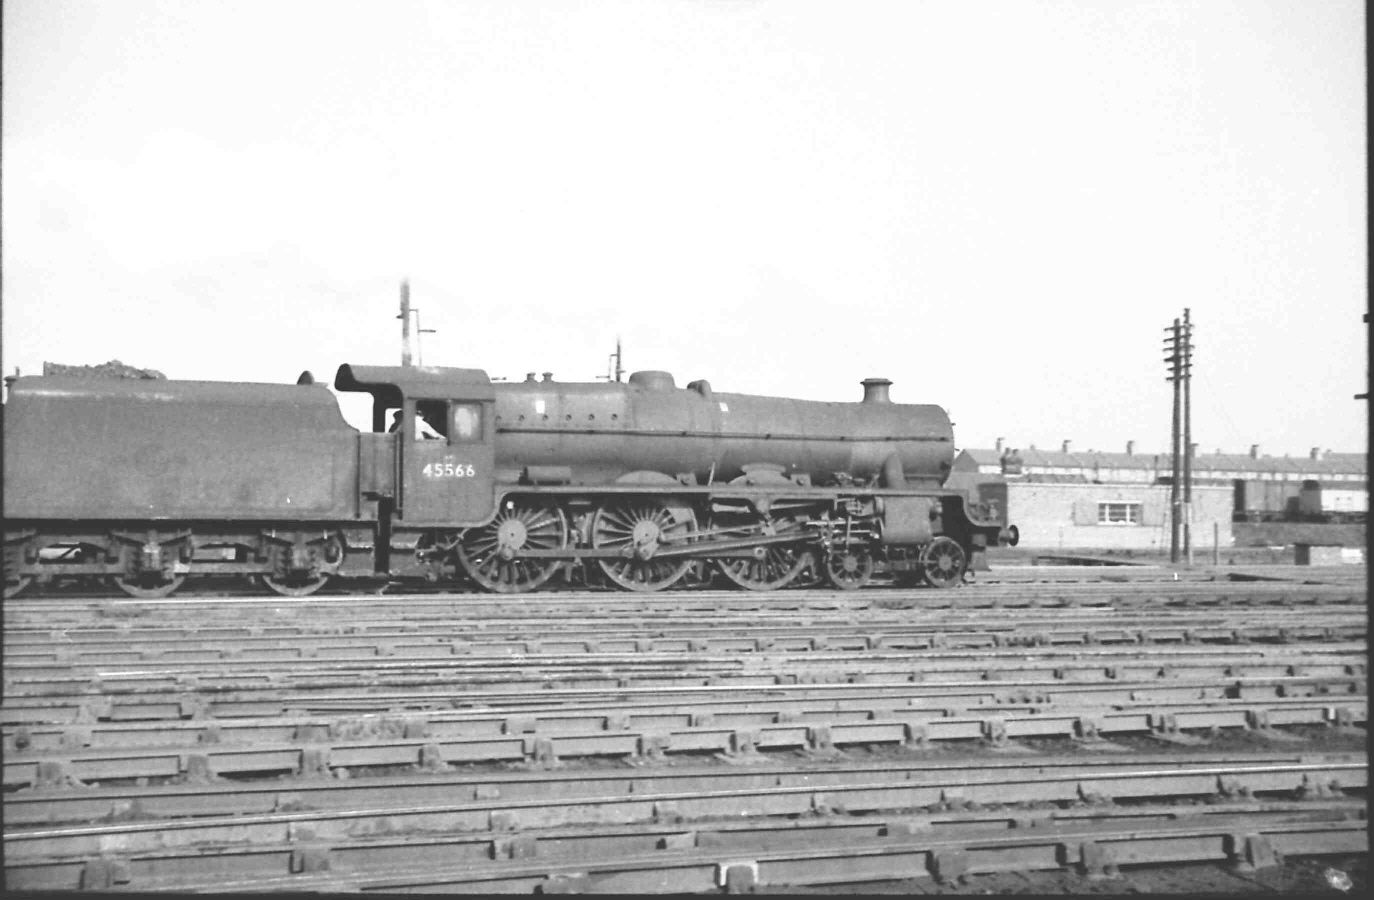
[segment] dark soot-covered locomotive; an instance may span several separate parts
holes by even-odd
[[[344,422],[334,395],[305,375],[297,385],[27,377],[13,379],[4,412],[5,597],[38,578],[109,577],[133,597],[165,597],[189,575],[253,575],[282,595],[308,595],[334,576],[420,577],[441,582],[466,576],[483,590],[530,591],[555,578],[646,592],[718,576],[746,589],[765,590],[823,579],[838,588],[860,588],[881,570],[898,580],[953,587],[986,545],[1017,540],[994,484],[968,490],[943,487],[954,453],[950,419],[939,406],[892,403],[886,379],[866,379],[861,403],[818,402],[714,392],[705,380],[678,389],[667,372],[636,372],[627,383],[492,382],[481,369],[340,366],[335,389],[372,395],[371,432],[361,433]]]

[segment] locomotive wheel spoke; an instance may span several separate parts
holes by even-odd
[[[513,501],[515,505],[504,508],[490,524],[464,530],[453,548],[458,562],[474,582],[487,591],[502,593],[512,593],[535,590],[556,574],[562,563],[557,559],[535,560],[519,558],[520,551],[557,549],[567,546],[569,533],[567,518],[558,507],[528,505],[527,501]]]
[[[962,580],[967,561],[967,555],[958,542],[946,536],[940,536],[931,541],[921,552],[921,573],[926,582],[935,588],[946,588],[957,586]]]
[[[658,546],[664,544],[681,544],[692,540],[696,530],[696,519],[690,508],[668,506],[665,502],[650,501],[635,503],[613,504],[599,508],[593,517],[590,529],[590,544],[597,549],[634,550],[635,555],[622,558],[599,558],[597,563],[602,572],[616,585],[625,590],[647,592],[663,590],[679,581],[692,566],[691,558],[653,559],[652,552]],[[643,558],[641,552],[647,553],[649,558]]]
[[[737,586],[748,590],[763,591],[779,589],[795,581],[805,567],[809,557],[797,547],[785,545],[766,545],[759,548],[763,556],[745,557],[727,557],[715,560],[716,566],[727,579]],[[727,539],[737,539],[763,535],[770,519],[757,513],[735,513],[724,515],[713,524],[716,529],[724,529],[721,536]],[[796,531],[801,537],[801,528],[794,520],[774,517],[771,521],[773,533],[780,534]]]
[[[826,557],[825,574],[830,584],[842,590],[854,590],[864,587],[871,582],[874,571],[874,559],[868,550],[860,546],[852,546],[847,548],[837,547]]]

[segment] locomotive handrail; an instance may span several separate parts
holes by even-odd
[[[920,442],[935,443],[952,443],[952,438],[940,435],[838,435],[766,432],[768,433],[659,429],[580,428],[513,426],[498,425],[497,434],[572,434],[651,437],[693,437],[714,439],[832,441],[846,443]]]

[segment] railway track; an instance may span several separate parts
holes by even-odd
[[[84,811],[49,801],[47,816],[83,815],[108,802],[112,821],[89,825],[9,827],[6,834],[6,876],[11,887],[50,889],[127,885],[129,889],[224,889],[226,876],[236,889],[396,889],[442,885],[463,891],[501,886],[549,889],[548,878],[581,875],[584,880],[569,887],[602,891],[729,888],[735,865],[751,873],[741,887],[930,875],[944,879],[1008,864],[1054,867],[1075,862],[1105,874],[1125,862],[1221,859],[1256,865],[1304,844],[1353,853],[1366,836],[1363,804],[1354,798],[1365,786],[1365,762],[1353,757],[1275,757],[1244,760],[1044,759],[1035,766],[1000,764],[789,769],[722,773],[708,770],[555,779],[512,775],[419,783],[415,779],[271,794],[272,811],[252,811],[270,797],[230,787],[206,793],[195,817],[167,791],[79,798]],[[724,878],[712,886],[679,869],[689,862],[694,871],[705,865]],[[205,878],[207,847],[215,849],[215,878]],[[14,808],[33,816],[43,797]],[[820,869],[804,864],[819,857],[832,864]],[[173,801],[162,813],[158,798]]]
[[[893,607],[932,609],[958,608],[977,609],[1026,606],[1120,605],[1134,603],[1149,605],[1328,604],[1363,605],[1365,582],[1362,568],[1358,574],[1343,570],[1314,575],[1294,566],[1292,576],[1232,581],[1197,576],[1172,581],[1169,572],[1085,576],[1083,567],[1061,567],[1064,571],[1027,567],[1027,573],[1012,571],[952,590],[915,589],[886,586],[854,591],[802,588],[768,592],[722,590],[705,585],[691,589],[649,594],[581,589],[510,595],[456,592],[451,588],[412,583],[343,586],[298,599],[263,594],[249,582],[237,580],[162,599],[133,599],[102,586],[27,595],[6,600],[6,607],[54,618],[86,616],[94,606],[110,617],[137,615],[137,610],[219,606],[230,600],[269,607],[308,609],[318,606],[376,611],[377,604],[411,606],[446,613],[460,608],[475,614],[498,613],[517,604],[525,608],[659,611],[712,609],[763,610]]]
[[[592,594],[377,598],[177,597],[159,601],[40,597],[5,603],[3,732],[6,886],[31,889],[190,890],[727,890],[904,878],[956,879],[987,871],[1069,869],[1110,880],[1122,865],[1191,861],[1265,867],[1287,854],[1362,852],[1365,844],[1367,616],[1347,585],[1181,583],[983,586],[940,592]]]

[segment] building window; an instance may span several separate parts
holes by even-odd
[[[1098,506],[1098,524],[1107,525],[1137,525],[1141,523],[1141,503],[1110,502],[1100,502]]]

